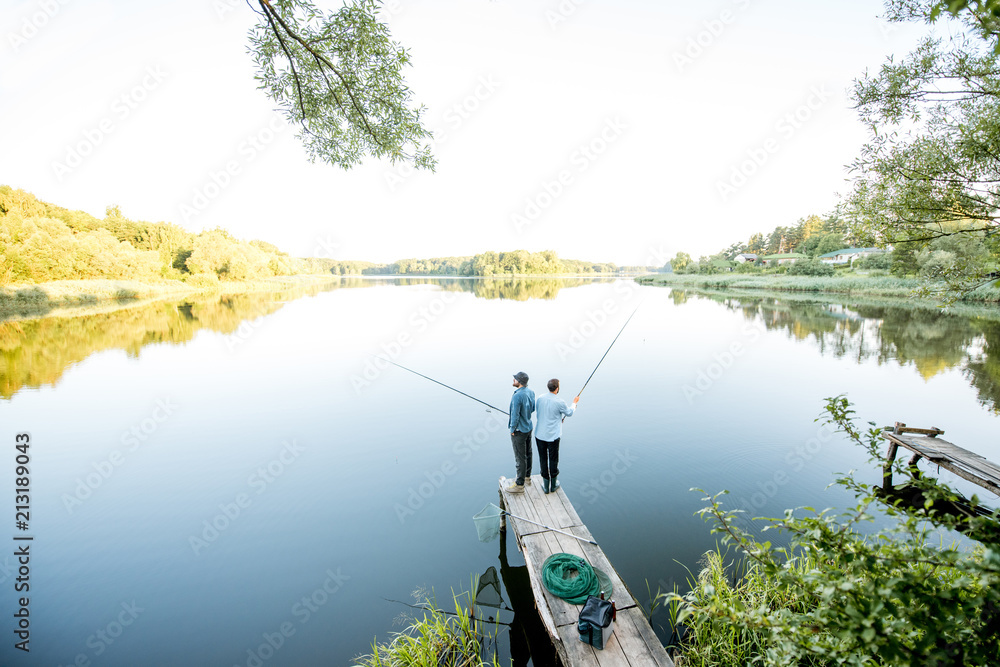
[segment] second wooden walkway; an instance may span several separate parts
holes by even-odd
[[[510,516],[505,524],[513,527],[519,547],[525,558],[538,612],[564,667],[674,667],[672,662],[634,598],[599,546],[593,545]],[[581,606],[571,604],[551,594],[542,583],[542,565],[550,555],[561,552],[582,556],[592,565],[610,575],[613,587],[612,596],[618,610],[612,638],[602,651],[579,641],[576,624]],[[535,476],[523,493],[508,493],[505,488],[514,482],[503,477],[499,479],[501,507],[511,514],[591,540],[592,536],[561,488],[554,493],[543,494],[541,477]]]
[[[901,446],[915,453],[908,465],[913,468],[922,457],[951,472],[1000,496],[1000,465],[986,459],[980,455],[937,437],[944,434],[943,430],[933,427],[929,429],[907,427],[906,424],[897,422],[892,430],[884,430],[881,436],[890,442],[883,474],[883,489],[889,491],[892,486],[892,464],[897,454],[897,449]]]

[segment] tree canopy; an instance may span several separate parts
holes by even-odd
[[[423,107],[412,106],[412,94],[403,77],[403,70],[410,62],[409,52],[392,39],[388,28],[378,17],[378,0],[350,0],[336,12],[323,12],[308,0],[258,0],[248,3],[260,19],[249,35],[250,51],[256,64],[259,87],[281,107],[289,123],[299,128],[298,135],[310,157],[347,169],[359,163],[367,156],[411,163],[418,168],[434,169],[435,163],[428,144],[431,134],[422,123]]]
[[[1000,223],[1000,65],[991,41],[996,37],[996,18],[988,3],[974,2],[954,7],[959,32],[947,40],[933,35],[925,38],[913,52],[898,60],[890,58],[878,72],[868,74],[856,81],[852,97],[862,121],[868,126],[869,138],[852,167],[855,181],[848,202],[849,229],[864,242],[878,244],[914,244],[920,249],[934,239],[955,234],[982,236],[991,251],[993,261],[957,267],[955,271],[941,275],[951,292],[965,291],[989,279],[996,268],[1000,245],[995,234]],[[920,0],[888,0],[886,18],[891,21],[933,21],[953,4]]]

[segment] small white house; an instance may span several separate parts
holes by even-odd
[[[822,262],[830,264],[838,264],[853,263],[854,260],[876,254],[888,252],[888,250],[880,248],[846,248],[821,255],[817,258]]]
[[[735,257],[733,261],[741,264],[749,262],[752,263],[757,261],[758,255],[754,253],[741,253]]]

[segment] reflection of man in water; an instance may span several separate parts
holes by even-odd
[[[500,574],[509,597],[514,616],[509,628],[510,646],[512,667],[526,667],[530,660],[534,667],[554,667],[559,664],[556,652],[535,607],[527,566],[512,567],[507,560],[506,537],[507,531],[500,531]]]

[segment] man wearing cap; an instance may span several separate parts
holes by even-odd
[[[509,413],[509,426],[516,465],[516,481],[512,486],[508,487],[508,491],[517,493],[524,491],[524,485],[526,481],[530,484],[532,461],[532,451],[531,442],[532,426],[531,415],[535,408],[535,393],[527,387],[529,377],[523,372],[519,372],[513,376],[515,390],[511,399]]]
[[[539,454],[541,475],[543,479],[543,489],[546,494],[556,491],[559,486],[557,482],[559,451],[563,419],[574,414],[580,396],[574,398],[571,406],[558,396],[560,384],[558,379],[552,379],[547,383],[548,393],[538,398],[536,406],[537,414],[537,426],[535,430],[535,439]]]

